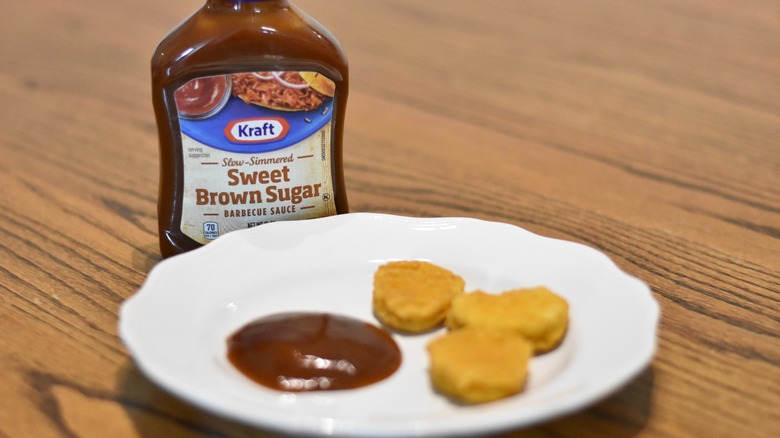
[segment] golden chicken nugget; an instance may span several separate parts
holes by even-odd
[[[509,332],[468,328],[450,332],[431,341],[427,346],[430,362],[429,374],[434,387],[442,393],[456,400],[468,403],[483,403],[511,396],[523,390],[528,375],[528,363],[534,349],[528,341]]]
[[[507,330],[523,336],[531,342],[536,353],[547,352],[557,347],[564,337],[568,324],[568,301],[544,287],[537,287],[529,289],[516,289],[497,294],[492,294],[480,291],[460,295],[454,298],[446,319],[447,328],[454,329],[468,327]]]
[[[379,267],[374,276],[373,303],[374,313],[381,322],[389,327],[410,333],[426,331],[443,323],[453,297],[464,292],[465,281],[448,270],[428,262],[416,261],[393,261]]]

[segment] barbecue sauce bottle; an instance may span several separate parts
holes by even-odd
[[[166,36],[155,51],[151,62],[153,102],[158,128],[160,155],[160,178],[158,213],[161,254],[166,257],[195,249],[231,231],[248,228],[272,221],[316,218],[348,212],[342,166],[342,142],[348,87],[347,60],[339,44],[329,32],[286,0],[207,0],[205,5]]]

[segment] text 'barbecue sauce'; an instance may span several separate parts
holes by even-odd
[[[199,247],[226,233],[274,221],[306,219],[346,213],[348,209],[342,166],[342,142],[348,87],[347,60],[339,44],[329,32],[286,0],[207,0],[205,5],[177,27],[160,43],[152,59],[152,91],[160,144],[160,179],[158,214],[161,253],[166,257]]]
[[[393,374],[401,364],[401,353],[399,347],[387,332],[375,326],[352,318],[324,313],[294,313],[277,314],[259,319],[245,326],[228,338],[228,358],[237,369],[256,382],[273,389],[296,392],[307,391],[350,389],[366,386],[384,379]]]

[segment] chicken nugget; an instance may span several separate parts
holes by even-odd
[[[428,262],[416,261],[393,261],[379,267],[374,275],[373,304],[374,313],[381,322],[387,326],[401,331],[413,333],[426,331],[442,324],[446,315],[453,297],[464,292],[465,281],[448,270]]]
[[[544,287],[538,287],[529,289],[517,289],[506,291],[500,294],[492,294],[480,291],[460,295],[454,298],[446,319],[446,326],[451,329],[467,327],[507,330],[523,336],[533,344],[535,353],[547,352],[557,347],[564,337],[568,324],[568,301]]]
[[[429,374],[434,387],[441,393],[461,402],[470,403],[483,403],[507,397],[520,392],[524,388],[528,372],[528,365],[533,349],[528,341],[509,332],[469,328],[450,332],[431,341],[427,346],[430,362]]]

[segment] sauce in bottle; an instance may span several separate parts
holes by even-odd
[[[329,32],[286,0],[207,0],[205,5],[177,27],[160,43],[152,59],[152,91],[160,144],[160,178],[158,213],[161,254],[166,257],[197,248],[228,232],[279,220],[309,219],[348,212],[342,165],[342,142],[348,87],[347,60],[339,44]]]

